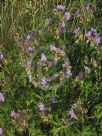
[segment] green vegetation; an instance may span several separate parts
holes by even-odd
[[[88,1],[82,0],[5,0],[0,1],[0,10],[1,14],[0,19],[1,34],[0,45],[0,136],[102,136],[102,14],[102,0],[92,0]]]

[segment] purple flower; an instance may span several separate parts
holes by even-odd
[[[47,59],[44,53],[41,53],[41,61],[46,62]]]
[[[31,60],[28,60],[27,62],[27,66],[31,65],[32,61],[31,63]]]
[[[0,127],[0,135],[2,135],[3,131],[2,127],[1,129]]]
[[[70,120],[66,120],[66,124],[69,125],[71,124]]]
[[[41,82],[40,82],[42,86],[46,86],[47,85],[47,81],[46,77],[42,77],[41,80]]]
[[[77,107],[76,103],[75,105],[74,103],[71,108],[72,109],[75,111]]]
[[[12,110],[10,115],[11,117],[15,117],[16,116],[16,112],[13,110]]]
[[[27,44],[30,45],[36,33],[32,31],[33,32],[31,32],[27,35],[26,40]]]
[[[81,32],[80,27],[79,27],[75,29],[74,28],[74,33],[79,35]]]
[[[72,17],[71,16],[70,12],[65,12],[65,19],[68,20]]]
[[[41,111],[45,111],[45,105],[41,102],[39,102],[38,105],[39,110]]]
[[[90,28],[92,29],[88,31],[85,35],[88,39],[90,36],[98,36],[97,30],[94,28]]]
[[[3,94],[0,92],[0,102],[4,102],[5,98]]]
[[[100,34],[96,32],[98,31],[94,28],[90,28],[92,29],[85,34],[87,38],[93,37],[92,38],[93,42],[97,45],[100,44],[101,40],[99,35]]]
[[[91,4],[89,2],[86,6],[86,9],[89,13],[91,9]]]
[[[51,19],[50,18],[46,18],[45,20],[45,24],[46,26],[50,25],[51,21]]]
[[[97,30],[95,28],[91,28],[91,32],[95,34],[96,33],[97,35]]]
[[[55,51],[56,53],[57,49],[55,46],[55,45],[51,45],[50,47],[51,51]]]
[[[65,11],[66,6],[64,5],[57,5],[57,9],[60,10]]]
[[[28,47],[27,51],[28,49],[28,53],[32,53],[33,52],[33,48],[32,47]]]
[[[64,20],[61,25],[61,32],[64,33],[66,29],[65,30],[65,25]]]
[[[55,45],[51,45],[50,47],[51,51],[53,51],[57,53],[64,54],[64,50],[63,50],[59,48],[55,47]]]
[[[92,32],[90,31],[89,31],[84,35],[88,38],[91,36]]]
[[[2,61],[4,57],[2,53],[0,51],[0,61]]]
[[[69,112],[69,116],[70,114],[71,118],[77,119],[77,117],[75,113],[73,108],[72,107],[70,111]]]
[[[70,70],[68,70],[67,72],[66,70],[65,77],[69,78],[73,75],[72,74]]]
[[[100,38],[101,37],[97,36],[96,37],[95,36],[93,40],[96,45],[100,44]]]

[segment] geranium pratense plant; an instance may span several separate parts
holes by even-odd
[[[28,135],[43,136],[72,136],[76,135],[81,136],[101,136],[102,134],[101,100],[102,84],[101,86],[102,74],[102,47],[101,43],[102,27],[102,0],[87,0],[89,1],[81,0],[0,0],[0,6],[1,10],[0,23],[1,28],[0,32],[0,136],[24,136]]]
[[[99,42],[101,42],[100,35],[95,28],[91,28],[91,30],[90,30],[86,33],[86,37],[88,40],[88,41],[92,42],[97,45],[101,43]]]
[[[3,93],[0,92],[0,102],[4,102],[5,98],[3,94]]]
[[[32,83],[35,87],[39,87],[39,88],[47,90],[56,89],[63,85],[72,75],[71,69],[70,62],[66,54],[66,50],[64,46],[62,44],[60,48],[59,45],[54,45],[56,44],[50,43],[51,44],[44,46],[46,47],[37,45],[39,47],[36,47],[36,44],[38,42],[38,37],[40,37],[40,35],[45,34],[45,32],[39,33],[37,30],[36,35],[32,36],[32,33],[29,33],[26,38],[23,38],[24,47],[20,48],[22,49],[21,56],[22,54],[21,62],[23,67],[24,64],[26,66],[24,66],[27,72],[29,79],[30,83]],[[63,32],[65,32],[65,25],[63,20],[62,25]],[[54,74],[53,69],[53,68],[55,69],[56,68],[57,69],[58,66],[60,70],[56,70],[56,71]],[[46,28],[44,29],[49,29],[49,26]],[[53,29],[53,27],[50,27],[50,29]],[[45,22],[49,20],[47,19],[46,19]],[[57,65],[61,64],[60,67]],[[30,40],[30,45],[29,43]],[[36,43],[34,42],[36,41]],[[69,13],[68,14],[69,16]],[[60,28],[60,25],[59,26]],[[22,42],[21,43],[22,45]],[[29,62],[31,63],[28,63]]]

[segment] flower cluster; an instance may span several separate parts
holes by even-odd
[[[3,94],[0,92],[0,102],[4,102],[5,98]]]
[[[90,46],[87,46],[86,47],[86,42],[90,45],[90,43],[94,44],[99,45],[101,43],[101,39],[100,35],[95,28],[91,28],[87,33],[85,28],[88,28],[82,26],[83,22],[87,23],[87,17],[84,15],[86,14],[90,15],[91,6],[89,2],[84,9],[78,8],[76,12],[72,7],[70,14],[70,6],[69,9],[66,5],[60,4],[62,5],[57,5],[55,10],[52,10],[51,17],[50,15],[44,16],[42,21],[40,21],[44,23],[39,24],[34,31],[30,31],[27,35],[21,35],[19,42],[20,42],[20,58],[21,64],[26,71],[29,80],[28,85],[30,83],[29,87],[34,87],[34,92],[32,90],[31,97],[32,97],[32,94],[35,93],[35,97],[37,97],[37,111],[36,108],[36,99],[31,100],[27,100],[29,108],[31,108],[34,103],[35,112],[38,114],[34,116],[40,116],[41,123],[49,124],[49,120],[51,119],[56,121],[58,117],[58,119],[63,122],[70,127],[75,125],[79,122],[83,121],[83,112],[85,115],[85,110],[81,102],[73,104],[69,110],[67,107],[72,103],[76,101],[72,95],[76,95],[76,97],[80,95],[87,97],[87,92],[89,92],[90,94],[91,82],[97,82],[98,85],[99,78],[94,78],[94,74],[93,75],[92,80],[98,80],[96,81],[91,81],[88,87],[87,86],[88,83],[85,84],[85,89],[83,84],[86,82],[86,78],[90,78],[91,72],[95,71],[90,67],[92,67],[93,61],[96,62],[96,60],[92,59],[94,53]],[[12,120],[15,125],[22,127],[24,131],[28,127],[28,122],[25,118],[25,112],[20,111],[12,110],[10,114]],[[5,98],[1,92],[0,97],[0,101],[4,102]],[[3,55],[1,52],[0,58],[1,62],[3,59]],[[82,10],[86,10],[83,16]],[[64,125],[58,123],[59,127]],[[99,73],[95,69],[96,74]],[[89,22],[91,19],[89,16]],[[70,101],[68,106],[68,100]],[[70,99],[67,97],[71,96]],[[76,25],[72,24],[76,23]],[[89,53],[92,52],[93,54]],[[20,122],[19,117],[21,120]],[[100,47],[96,46],[94,47]]]
[[[10,115],[11,117],[15,117],[16,116],[16,112],[13,110],[12,110]]]
[[[30,114],[29,116],[25,110],[18,110],[16,113],[13,109],[10,114],[13,125],[20,131],[24,131],[28,126],[28,121],[30,118]]]
[[[22,66],[24,66],[27,72],[29,78],[29,82],[33,84],[34,84],[35,87],[39,87],[45,89],[51,89],[51,86],[56,86],[55,88],[59,88],[63,83],[64,82],[72,76],[70,63],[69,60],[66,55],[65,49],[64,49],[62,45],[62,47],[58,47],[54,44],[51,44],[45,47],[36,47],[33,45],[33,41],[32,37],[32,33],[31,33],[25,38],[24,38],[21,40],[24,44],[22,48],[21,57],[22,55],[21,60]],[[56,67],[60,64],[59,63],[61,64],[59,68],[60,68],[59,71],[53,72],[53,68],[58,68]],[[30,40],[30,44],[28,44],[29,42]],[[36,35],[35,37],[34,37],[36,39]],[[55,81],[56,83],[54,83]],[[22,41],[23,40],[25,41]],[[56,85],[57,83],[57,86]]]
[[[0,61],[2,61],[4,57],[2,53],[0,51]]]
[[[42,86],[41,88],[43,87],[44,89],[44,87],[48,89],[53,85],[51,84],[55,85],[53,84],[55,83],[51,83],[55,80],[56,81],[60,83],[62,79],[63,80],[66,80],[63,78],[70,78],[72,75],[70,68],[70,64],[68,58],[67,58],[64,50],[55,46],[56,45],[51,44],[49,49],[44,50],[44,52],[46,51],[48,51],[50,52],[50,58],[49,55],[47,57],[47,53],[47,52],[46,53],[45,55],[41,49],[40,53],[41,51],[40,55],[38,51],[38,55],[36,50],[36,56],[35,54],[34,59],[37,55],[40,56],[40,57],[36,63],[35,66],[36,64],[37,71],[35,71],[36,69],[34,69],[34,73],[33,72],[32,70],[32,73],[34,74],[32,74],[30,74],[34,76],[35,73],[38,73],[37,76],[38,76],[38,80],[37,81],[34,77],[31,78],[33,78],[32,82],[35,86],[37,83],[37,86]],[[56,66],[60,63],[58,62],[62,63],[61,67],[60,68],[61,70],[56,73],[54,73],[52,72],[52,74],[48,75],[48,74],[47,70],[48,72],[49,70],[51,71],[49,72],[50,74],[52,69],[53,71],[53,67],[58,67]],[[40,51],[40,48],[39,49]],[[44,74],[45,73],[47,74]]]
[[[39,102],[38,107],[40,111],[45,111],[45,105],[41,102]]]
[[[2,136],[3,130],[4,129],[0,128],[0,136]]]
[[[92,42],[97,45],[100,44],[101,40],[100,42],[100,35],[95,28],[90,28],[92,29],[88,31],[85,35],[88,41]]]
[[[57,9],[60,10],[65,11],[66,7],[65,5],[57,5]]]
[[[69,113],[69,114],[71,117],[72,118],[76,119],[77,120],[78,119],[75,113],[77,107],[75,106],[77,105],[73,105],[70,110]]]

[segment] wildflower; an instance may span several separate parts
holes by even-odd
[[[95,37],[94,37],[93,41],[96,45],[100,44],[100,38],[101,37],[97,36]]]
[[[69,78],[73,75],[72,74],[70,70],[68,70],[67,72],[66,70],[65,77]]]
[[[86,9],[89,13],[91,9],[91,4],[89,2],[86,6]]]
[[[91,32],[94,34],[97,34],[97,30],[95,28],[91,28]]]
[[[91,36],[92,32],[90,31],[89,31],[84,35],[88,38]]]
[[[27,61],[27,66],[31,65],[32,61],[30,60]]]
[[[45,62],[44,61],[46,62],[47,59],[44,53],[41,53],[41,61]]]
[[[40,82],[42,86],[46,86],[47,84],[47,79],[44,77],[42,77],[41,80],[41,82]]]
[[[98,34],[96,30],[97,29],[91,28],[91,30],[90,30],[84,35],[88,38],[92,36],[97,36]]]
[[[2,127],[1,129],[0,127],[0,135],[2,135],[3,131]]]
[[[27,35],[26,40],[27,44],[30,45],[36,33],[32,31],[33,32],[31,32]]]
[[[69,116],[70,114],[71,118],[77,119],[77,117],[75,113],[73,108],[72,107],[70,111],[69,112]]]
[[[13,110],[12,110],[10,115],[11,117],[15,117],[16,116],[16,112]]]
[[[66,6],[64,5],[57,5],[57,9],[60,10],[65,11]]]
[[[0,51],[0,61],[2,61],[4,57],[2,53]]]
[[[77,104],[73,104],[71,108],[75,110],[76,110],[77,106]]]
[[[28,49],[28,53],[32,53],[33,52],[33,48],[32,47],[28,47],[27,51]]]
[[[90,28],[92,29],[90,30],[85,34],[88,39],[91,37],[91,38],[93,42],[93,43],[97,45],[100,44],[101,41],[99,40],[101,40],[99,35],[100,34],[96,32],[98,31],[94,28]]]
[[[81,31],[79,26],[78,28],[74,29],[74,33],[78,35],[81,34]]]
[[[72,17],[71,16],[70,12],[65,12],[65,19],[68,20]]]
[[[69,125],[71,124],[70,120],[66,120],[66,124]]]
[[[46,18],[45,20],[45,24],[46,26],[50,25],[51,21],[51,19],[50,18]]]
[[[51,51],[55,51],[56,53],[57,49],[55,46],[55,45],[51,45],[50,47]]]
[[[3,94],[0,92],[0,102],[4,102],[5,98]]]
[[[41,102],[39,102],[38,105],[39,110],[41,111],[45,111],[45,105]]]
[[[65,31],[65,25],[64,20],[61,25],[61,32],[64,33]]]
[[[60,54],[61,55],[65,55],[65,54],[64,50],[63,50],[59,48],[55,47],[55,45],[51,45],[50,47],[51,51],[53,51]]]

